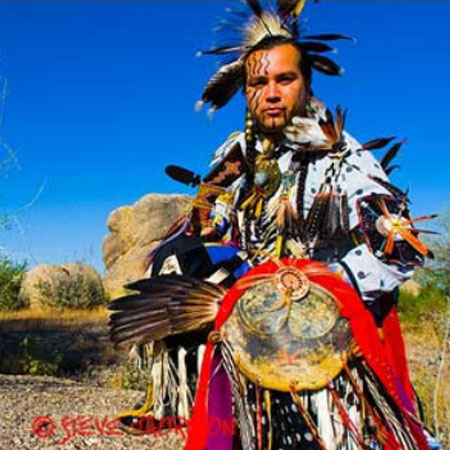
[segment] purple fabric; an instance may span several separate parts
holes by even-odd
[[[403,385],[395,374],[392,373],[395,384],[397,392],[403,405],[405,410],[409,412],[412,416],[416,416],[415,409],[410,399],[405,390]],[[422,427],[417,424],[411,421],[410,426],[415,428],[416,432],[422,436],[426,440],[428,445],[430,445]]]
[[[232,396],[231,387],[228,375],[223,367],[221,363],[221,356],[216,353],[212,363],[212,377],[210,381],[208,407],[209,430],[207,446],[207,450],[231,450],[233,445],[234,423],[234,419],[232,413]]]

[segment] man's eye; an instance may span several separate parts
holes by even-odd
[[[251,87],[260,87],[265,85],[266,84],[264,80],[254,80],[256,81],[252,81],[250,84]]]
[[[291,77],[285,76],[287,77],[283,77],[279,79],[279,82],[282,84],[288,84],[292,82],[293,80],[293,78]]]

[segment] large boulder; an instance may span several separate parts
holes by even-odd
[[[145,276],[145,259],[151,249],[161,241],[171,224],[189,209],[192,198],[186,195],[178,195],[148,194],[134,204],[121,207],[111,212],[107,222],[109,233],[103,240],[102,249],[103,261],[107,270],[104,280],[105,289],[111,298],[115,298],[125,293],[123,285]]]
[[[101,302],[104,295],[104,290],[101,278],[98,272],[92,267],[88,265],[79,263],[69,263],[67,264],[57,265],[41,264],[36,266],[25,274],[19,294],[19,300],[31,308],[41,308],[47,306],[63,306],[76,307],[76,303],[84,304],[89,303],[89,299],[82,299],[83,295],[95,296],[94,302]],[[56,297],[65,295],[60,290],[66,290],[68,294],[73,298],[74,304],[68,305],[58,304]],[[51,293],[55,294],[52,300]],[[70,303],[70,297],[66,300]]]

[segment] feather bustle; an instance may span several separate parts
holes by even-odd
[[[137,344],[162,339],[168,336],[203,329],[213,322],[218,310],[218,304],[225,294],[225,290],[218,286],[182,275],[171,274],[142,280],[126,285],[131,289],[140,291],[139,294],[129,295],[115,300],[108,306],[109,310],[114,311],[110,318],[110,336],[112,341],[118,344],[127,343],[133,343]]]

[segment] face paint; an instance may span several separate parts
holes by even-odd
[[[283,44],[267,50],[257,50],[250,55],[246,62],[246,83],[245,92],[248,110],[256,121],[263,132],[270,133],[280,132],[290,121],[294,115],[299,115],[303,113],[307,95],[307,89],[300,68],[300,54],[297,48],[290,44]]]

